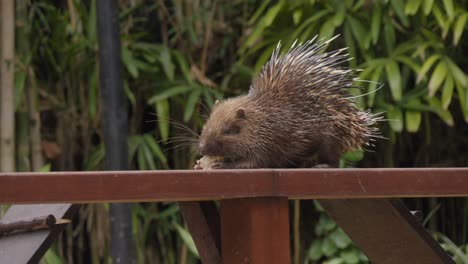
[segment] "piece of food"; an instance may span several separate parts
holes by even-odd
[[[203,156],[201,159],[197,160],[196,164],[194,168],[197,169],[203,169],[207,170],[209,169],[213,169],[213,165],[217,163],[217,162],[221,162],[225,159],[221,156]]]

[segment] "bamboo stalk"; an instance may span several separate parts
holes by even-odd
[[[15,125],[14,112],[15,114],[14,95],[14,56],[15,34],[15,16],[14,1],[8,1],[5,0],[1,1],[0,16],[2,18],[1,29],[1,47],[2,47],[0,56],[1,80],[1,109],[0,122],[1,126],[0,133],[0,167],[3,172],[11,172],[15,170],[15,136],[14,131]]]

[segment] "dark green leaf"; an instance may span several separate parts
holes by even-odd
[[[399,67],[397,62],[393,61],[389,61],[386,65],[385,68],[392,96],[394,100],[399,101],[401,100],[402,95],[402,91],[401,76]]]
[[[416,14],[421,4],[424,0],[412,0],[410,1],[406,1],[405,12],[405,13],[409,15],[413,15]]]
[[[420,83],[425,76],[428,71],[437,60],[440,59],[440,55],[438,54],[434,54],[425,61],[420,70],[418,74],[417,81],[415,82]]]
[[[460,15],[455,23],[453,30],[453,44],[456,46],[458,43],[461,37],[461,36],[465,29],[465,25],[468,17],[468,13],[463,13],[465,14]]]
[[[199,255],[196,247],[192,237],[188,231],[175,222],[173,224],[177,231],[180,236],[184,242],[187,247],[190,251],[192,253],[196,256],[199,257]]]
[[[188,122],[192,116],[193,115],[196,104],[199,102],[201,93],[202,92],[201,89],[197,89],[193,91],[192,91],[187,100],[184,111],[184,122]]]
[[[151,97],[148,99],[148,103],[151,104],[158,102],[158,101],[167,99],[176,95],[178,95],[192,90],[193,88],[192,86],[180,85],[181,86],[176,86],[166,89],[160,93]]]
[[[338,249],[333,240],[328,237],[325,237],[321,246],[321,249],[324,255],[329,257],[336,253]]]
[[[431,76],[431,78],[428,85],[429,92],[429,96],[432,97],[438,89],[442,83],[444,81],[447,74],[447,69],[446,65],[442,60],[436,67],[434,71]]]
[[[156,102],[156,109],[158,116],[158,124],[161,138],[166,144],[169,136],[169,122],[170,118],[169,113],[170,108],[169,106],[169,102],[166,98],[165,100],[160,100]]]
[[[405,117],[406,124],[406,130],[411,133],[414,133],[418,131],[421,123],[421,112],[415,111],[409,111],[409,110],[405,112],[406,118]]]
[[[320,239],[315,239],[312,243],[312,244],[308,251],[308,257],[310,260],[317,261],[323,256],[322,249],[322,240]]]
[[[172,62],[169,48],[163,47],[160,52],[160,56],[159,59],[161,63],[162,67],[163,70],[170,81],[173,81],[174,79],[175,66],[174,65]]]
[[[352,244],[352,243],[351,239],[347,236],[341,228],[337,228],[329,235],[330,239],[332,239],[338,248],[343,249],[347,247]]]
[[[354,248],[350,248],[350,249],[342,251],[340,254],[340,257],[348,264],[355,264],[359,263],[359,256],[360,252],[356,249]]]
[[[392,5],[393,9],[397,15],[404,26],[407,27],[409,26],[409,21],[404,12],[404,4],[403,0],[391,0],[390,3]]]
[[[167,167],[167,159],[163,152],[153,137],[149,134],[145,134],[144,133],[143,138],[146,144],[151,150],[154,155],[156,155],[156,156],[166,169]]]
[[[423,3],[424,3],[423,8],[424,6],[424,14],[427,15],[431,12],[434,0],[424,0]]]
[[[387,112],[387,116],[389,124],[393,131],[398,132],[402,132],[403,128],[403,115],[401,109],[400,109],[396,107],[390,107]]]
[[[442,92],[442,106],[446,111],[451,102],[454,88],[455,87],[453,78],[450,76],[449,75],[445,81]]]
[[[372,39],[372,43],[375,45],[377,43],[379,36],[381,25],[382,15],[382,11],[381,4],[377,2],[375,3],[375,7],[372,13],[371,30]]]
[[[453,2],[452,0],[443,0],[443,3],[448,16],[450,21],[452,21],[454,17],[454,12],[455,14]]]

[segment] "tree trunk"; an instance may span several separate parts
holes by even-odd
[[[11,172],[15,170],[15,136],[14,131],[15,125],[14,112],[15,114],[14,95],[14,68],[15,70],[14,59],[15,29],[14,17],[15,19],[14,1],[1,0],[0,16],[2,20],[1,27],[1,48],[0,64],[1,72],[1,116],[0,123],[1,127],[0,132],[0,166],[2,171],[7,172]]]

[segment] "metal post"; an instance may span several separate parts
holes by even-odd
[[[124,170],[128,169],[127,121],[127,115],[125,107],[124,93],[121,72],[122,68],[121,61],[121,51],[119,27],[117,1],[111,0],[100,0],[96,1],[97,9],[97,20],[99,48],[100,76],[100,82],[103,107],[103,118],[104,140],[106,151],[106,169],[111,170]],[[129,204],[111,204],[110,209],[111,230],[112,234],[111,253],[114,263],[134,263],[134,259],[133,255],[134,247],[132,236],[131,212]]]

